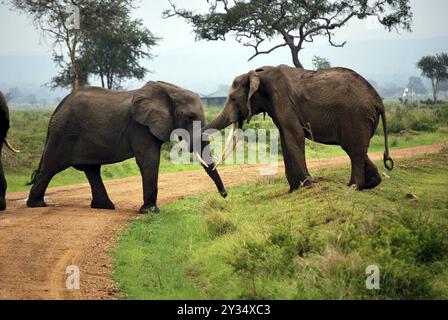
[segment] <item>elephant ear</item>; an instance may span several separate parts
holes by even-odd
[[[251,100],[254,94],[259,90],[261,82],[260,78],[256,72],[252,70],[249,74],[249,91],[247,103],[248,113],[247,122],[251,122],[250,121],[253,115],[252,109],[252,105]]]
[[[147,126],[152,134],[161,141],[166,142],[170,140],[171,133],[174,129],[174,118],[172,114],[172,108],[169,97],[163,88],[155,83],[148,83],[140,93],[134,96],[131,109],[132,115],[135,121],[142,125]]]

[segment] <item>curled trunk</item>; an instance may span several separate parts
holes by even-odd
[[[202,155],[206,149],[208,153],[209,154],[205,155],[205,160],[197,153],[198,160],[199,160],[202,166],[206,172],[213,181],[222,197],[227,197],[227,193],[221,178],[218,172],[215,168],[215,164],[211,161],[212,158],[210,152],[210,148],[206,148],[209,146],[209,142],[203,142],[202,145],[202,151],[203,149]]]

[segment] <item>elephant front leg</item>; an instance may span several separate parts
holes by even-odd
[[[91,207],[95,209],[99,209],[114,210],[115,208],[114,204],[110,199],[101,177],[101,165],[93,165],[91,166],[83,166],[78,168],[85,172],[92,190],[92,198]]]
[[[140,213],[144,214],[153,213],[159,213],[160,211],[157,206],[158,186],[158,180],[160,157],[160,149],[158,152],[154,153],[142,159],[137,159],[138,164],[142,175],[143,183],[143,190],[144,204],[140,209]]]
[[[290,192],[297,190],[301,185],[310,186],[313,182],[307,168],[305,154],[305,137],[302,128],[296,128],[295,130],[289,129],[283,129],[281,133],[281,140],[285,166],[285,171],[290,187]]]

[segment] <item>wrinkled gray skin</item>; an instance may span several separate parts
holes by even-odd
[[[193,138],[193,121],[200,121],[205,126],[204,110],[199,97],[192,92],[164,82],[148,82],[143,88],[132,91],[112,91],[94,87],[83,88],[67,96],[56,109],[50,121],[47,138],[40,165],[32,180],[32,187],[27,204],[30,207],[45,207],[44,196],[47,186],[54,175],[70,167],[85,172],[91,186],[93,199],[91,204],[92,208],[107,209],[114,209],[114,205],[110,199],[102,181],[100,173],[101,165],[116,163],[135,157],[143,178],[144,205],[140,208],[140,213],[157,212],[158,177],[161,145],[168,141],[173,130],[180,128],[186,129]],[[218,173],[206,168],[222,196],[227,195]],[[190,144],[190,151],[194,151],[190,140],[186,142]],[[180,185],[188,183],[188,181],[179,181]],[[204,141],[202,149],[208,145]]]
[[[386,151],[384,155],[384,164],[388,169],[393,170],[393,161],[389,156],[385,110],[382,100],[375,90],[367,81],[354,71],[343,68],[334,68],[317,72],[281,65],[277,67],[267,66],[237,77],[233,82],[225,108],[221,114],[204,129],[214,128],[220,131],[233,123],[238,123],[241,128],[245,119],[249,120],[254,114],[267,113],[279,129],[287,179],[290,185],[290,193],[302,186],[314,183],[307,169],[305,154],[305,137],[320,143],[332,145],[340,145],[351,158],[352,170],[349,186],[354,186],[359,190],[376,188],[381,182],[381,178],[376,167],[366,154],[381,117],[383,121]]]
[[[4,96],[0,91],[0,211],[6,210],[6,205],[5,196],[7,187],[7,183],[5,178],[4,171],[1,159],[1,155],[3,144],[8,132],[9,128],[9,112],[7,104]]]

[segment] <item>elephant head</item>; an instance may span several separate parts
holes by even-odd
[[[169,142],[173,131],[177,129],[183,129],[188,131],[189,135],[186,136],[186,142],[189,146],[190,152],[194,153],[207,173],[213,180],[222,196],[226,198],[227,194],[220,177],[216,171],[211,169],[213,164],[209,159],[211,159],[210,148],[207,148],[209,142],[201,140],[194,144],[194,137],[201,139],[201,130],[205,125],[204,107],[199,96],[190,91],[171,84],[159,81],[155,82],[150,81],[143,88],[137,91],[133,98],[131,112],[134,120],[140,124],[148,127],[149,131],[158,139],[163,142]],[[195,132],[194,121],[200,123]],[[203,160],[204,157],[208,161]],[[208,154],[201,155],[208,152]]]
[[[203,131],[211,129],[221,130],[231,125],[233,125],[232,129],[229,135],[223,155],[218,164],[225,160],[225,156],[229,154],[227,151],[233,139],[234,132],[237,127],[242,128],[243,124],[246,119],[249,123],[253,115],[265,112],[269,109],[269,98],[263,93],[264,85],[260,77],[259,73],[270,67],[264,67],[236,77],[233,82],[229,92],[228,98],[223,111],[210,123],[205,127]]]

